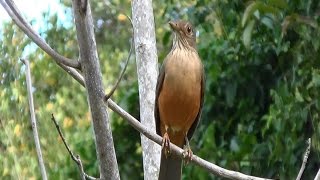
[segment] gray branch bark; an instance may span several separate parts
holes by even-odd
[[[21,60],[26,66],[26,80],[28,96],[30,113],[31,117],[30,122],[31,122],[32,130],[34,138],[38,160],[42,177],[43,180],[47,180],[47,176],[43,158],[42,154],[41,149],[38,132],[37,128],[37,124],[35,115],[33,98],[32,87],[31,74],[30,70],[29,61],[27,60],[21,59]]]
[[[96,43],[94,35],[94,26],[92,18],[90,4],[86,1],[76,0],[72,0],[72,3],[75,21],[80,54],[80,60],[82,67],[82,71],[84,75],[85,84],[88,96],[88,100],[90,108],[95,138],[97,157],[99,161],[100,175],[100,179],[120,179],[112,135],[108,114],[104,106],[104,102],[103,100],[104,94],[102,82],[102,76],[96,47]]]
[[[156,43],[153,12],[152,5],[152,0],[132,0],[132,14],[134,30],[135,48],[137,69],[139,86],[140,117],[141,123],[151,131],[156,132],[155,121],[153,114],[154,114],[155,92],[157,80],[158,70],[157,64],[158,60],[156,47]],[[159,145],[158,145],[141,134],[141,143],[143,151],[143,156],[144,178],[146,180],[158,179],[158,174],[159,170],[161,149]]]

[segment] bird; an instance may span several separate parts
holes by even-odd
[[[205,84],[204,67],[196,49],[196,33],[191,23],[183,20],[178,20],[176,21],[170,21],[169,24],[174,36],[171,50],[167,55],[162,65],[159,73],[156,87],[155,108],[154,113],[156,124],[156,130],[157,134],[163,137],[159,176],[159,180],[177,180],[181,179],[182,169],[182,159],[171,153],[170,146],[170,142],[184,149],[185,161],[188,163],[191,159],[192,153],[189,142],[199,122],[203,105]]]

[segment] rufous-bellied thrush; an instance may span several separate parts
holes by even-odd
[[[174,22],[169,22],[169,24],[174,33],[173,45],[171,50],[165,59],[161,68],[158,78],[156,90],[155,107],[156,133],[163,137],[160,169],[159,180],[177,180],[181,179],[182,167],[182,160],[174,154],[170,154],[170,141],[181,148],[184,146],[187,163],[191,159],[192,153],[189,144],[189,142],[196,128],[199,121],[204,97],[204,71],[202,63],[196,49],[196,37],[194,28],[189,22],[183,21],[176,21]]]

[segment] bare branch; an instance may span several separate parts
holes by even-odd
[[[37,154],[40,168],[42,177],[43,180],[47,180],[47,176],[43,158],[42,155],[41,149],[38,132],[37,128],[37,124],[35,115],[33,98],[32,89],[32,85],[30,69],[29,62],[28,60],[21,59],[21,60],[26,66],[26,80],[28,96],[30,113],[31,117],[30,122],[31,122],[32,130],[34,138],[36,149]]]
[[[320,167],[315,178],[313,179],[316,180],[320,180]]]
[[[84,172],[83,166],[79,155],[77,155],[75,156],[68,145],[63,135],[60,127],[55,119],[54,115],[52,114],[51,113],[51,118],[59,134],[59,135],[63,142],[67,150],[70,155],[70,156],[75,163],[76,161],[76,163],[78,166],[81,173],[81,176],[82,180],[89,179],[93,179],[91,180],[97,179],[93,177],[88,175]]]
[[[78,82],[84,87],[85,87],[84,79],[82,75],[75,69],[71,67],[66,66],[62,64],[57,64],[63,69],[70,75]]]
[[[311,138],[308,138],[307,143],[307,148],[305,152],[302,164],[300,170],[296,179],[296,180],[300,180],[304,171],[308,158],[309,154],[310,154],[311,142]]]
[[[102,77],[96,45],[96,41],[94,35],[94,26],[91,12],[90,3],[87,3],[87,7],[85,12],[82,11],[81,4],[81,0],[73,0],[72,4],[75,22],[77,33],[77,37],[79,45],[80,59],[84,76],[85,84],[87,92],[93,127],[95,137],[95,141],[97,156],[98,161],[99,159],[100,179],[120,179],[114,146],[111,128],[110,125],[108,113],[104,107],[104,103],[103,99],[104,97],[102,81]]]
[[[6,4],[3,0],[0,0],[1,5],[2,5],[7,12],[8,14],[20,29],[34,42],[43,50],[49,55],[58,63],[75,68],[80,69],[80,63],[76,60],[69,59],[59,54],[50,47],[38,34],[34,31],[29,23],[22,17],[21,13],[18,9],[15,4],[12,0],[6,0]]]
[[[113,94],[117,88],[125,72],[129,61],[132,53],[132,51],[134,40],[134,34],[133,25],[132,21],[130,17],[126,15],[126,16],[129,20],[132,28],[132,35],[130,47],[129,54],[127,58],[126,63],[116,83],[111,90],[105,97],[104,100],[107,101]]]

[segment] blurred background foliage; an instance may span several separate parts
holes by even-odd
[[[316,0],[299,1],[295,0],[261,0],[251,1],[203,0],[195,1],[161,0],[153,2],[156,27],[157,45],[160,64],[171,47],[171,34],[167,21],[174,19],[189,19],[198,30],[198,50],[205,66],[206,74],[206,87],[205,102],[201,123],[191,143],[194,153],[207,160],[226,168],[257,176],[285,179],[294,179],[299,171],[308,138],[312,139],[311,153],[302,179],[313,179],[320,165],[320,126],[319,121],[320,99],[320,31],[319,27],[320,2]],[[86,172],[93,176],[98,176],[98,168],[92,131],[85,90],[54,63],[51,58],[38,48],[11,22],[1,24],[0,54],[0,179],[41,179],[31,129],[25,79],[25,68],[18,58],[27,57],[31,63],[35,105],[41,143],[46,166],[50,179],[80,179],[77,167],[69,156],[60,139],[50,118],[52,112],[58,121],[72,150],[81,156]],[[91,5],[95,22],[95,29],[105,90],[108,91],[115,81],[128,54],[132,29],[124,14],[131,14],[131,2],[127,0],[98,1],[92,0]],[[143,179],[142,159],[139,134],[116,114],[111,113],[111,120],[118,162],[122,179]],[[76,59],[78,54],[75,29],[72,23],[72,13],[70,1],[61,0],[61,8],[65,10],[67,22],[61,22],[57,15],[49,16],[47,12],[43,14],[45,28],[40,33],[51,46],[64,56]],[[132,57],[124,78],[113,97],[115,101],[139,120],[138,88],[135,61]],[[192,164],[183,168],[184,179],[221,179]]]

